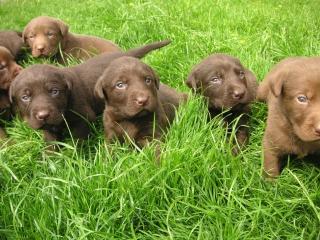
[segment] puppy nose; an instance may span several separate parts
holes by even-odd
[[[243,90],[234,90],[232,95],[234,99],[239,100],[244,97],[245,91]]]
[[[36,48],[38,51],[43,52],[44,48],[44,46],[42,45],[37,45]]]
[[[136,98],[136,103],[139,105],[143,106],[147,103],[148,99],[148,97],[146,96],[140,96]]]
[[[37,120],[43,121],[44,120],[48,118],[49,116],[49,111],[45,110],[44,110],[37,112],[35,116]]]
[[[316,135],[319,135],[320,137],[320,126],[319,124],[316,128],[315,126],[315,131]]]

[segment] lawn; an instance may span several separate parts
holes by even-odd
[[[261,144],[266,118],[266,106],[261,103],[253,104],[250,124],[251,136],[249,145],[236,157],[232,157],[230,141],[219,117],[207,123],[206,106],[202,99],[195,96],[179,110],[177,117],[161,144],[162,166],[155,165],[153,145],[141,150],[130,144],[114,144],[109,149],[105,147],[101,119],[92,126],[92,137],[81,146],[75,147],[75,141],[70,137],[64,142],[60,151],[50,155],[44,153],[45,146],[40,133],[29,128],[18,118],[7,124],[7,130],[14,143],[8,146],[2,142],[0,148],[0,239],[316,239],[320,239],[320,169],[310,162],[291,159],[278,180],[272,184],[261,179],[261,167],[262,157]],[[12,29],[21,30],[30,19],[42,14],[60,18],[68,23],[72,32],[96,35],[112,40],[125,49],[164,39],[172,39],[172,44],[150,54],[142,60],[153,67],[160,76],[161,81],[182,91],[191,93],[184,82],[193,65],[211,53],[222,52],[238,57],[242,63],[254,72],[260,81],[275,63],[286,57],[299,55],[308,56],[320,55],[320,1],[270,0],[228,0],[208,1],[204,0],[106,1],[80,0],[76,1],[42,0],[15,1],[0,1],[1,29]],[[28,66],[36,62],[31,56],[22,65]]]

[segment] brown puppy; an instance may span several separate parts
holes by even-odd
[[[228,126],[236,117],[242,116],[238,122],[236,136],[238,144],[241,146],[248,141],[248,129],[246,125],[248,121],[248,114],[250,110],[249,104],[255,99],[257,84],[256,78],[251,71],[244,67],[237,58],[222,54],[214,54],[205,59],[199,64],[194,67],[187,80],[186,84],[196,92],[205,96],[208,101],[209,110],[211,117],[221,114],[222,110],[230,110],[224,113],[225,120]],[[234,154],[238,154],[238,149],[235,145],[233,149]]]
[[[70,33],[67,25],[62,21],[55,18],[44,16],[33,18],[26,26],[23,32],[23,38],[26,44],[31,48],[32,56],[37,57],[42,57],[40,56],[49,57],[55,55],[57,55],[59,61],[64,63],[68,56],[71,56],[75,58],[85,60],[97,54],[104,52],[118,52],[122,50],[119,47],[110,41],[100,38],[92,36],[80,35]],[[59,45],[63,54],[61,57],[59,50]]]
[[[15,60],[20,52],[23,45],[23,42],[21,36],[18,32],[12,31],[0,31],[0,120],[10,120],[12,112],[8,95],[8,90],[10,85],[13,80],[23,68],[17,64]],[[5,138],[6,134],[1,125],[0,126],[0,139]]]
[[[130,50],[124,53],[120,52],[114,53],[105,53],[92,58],[86,62],[76,66],[68,68],[60,68],[48,65],[34,65],[25,69],[19,74],[11,85],[10,90],[11,101],[17,106],[17,110],[25,121],[34,129],[42,129],[44,132],[44,137],[46,141],[62,139],[66,121],[75,138],[86,138],[89,133],[88,121],[90,122],[95,120],[97,114],[101,114],[104,108],[104,102],[94,96],[94,87],[98,78],[99,78],[105,69],[113,60],[123,56],[142,57],[149,52],[155,49],[160,48],[170,43],[170,41],[164,41],[151,44],[138,48]]]
[[[290,58],[282,61],[273,68],[267,75],[259,87],[258,94],[258,98],[268,102],[268,113],[267,124],[263,140],[264,162],[264,170],[267,176],[271,178],[278,176],[280,173],[280,161],[283,156],[291,154],[297,155],[300,157],[319,152],[320,148],[320,114],[319,110],[320,106],[320,57],[298,57],[296,58]]]
[[[128,57],[122,57],[112,62],[99,79],[95,87],[95,92],[98,97],[105,100],[106,104],[103,121],[106,140],[109,142],[113,140],[118,139],[122,141],[128,137],[133,140],[141,147],[145,146],[147,142],[153,138],[159,139],[169,123],[173,120],[175,112],[174,108],[179,106],[180,102],[184,100],[186,95],[179,93],[165,85],[159,83],[159,79],[153,69],[136,58]]]

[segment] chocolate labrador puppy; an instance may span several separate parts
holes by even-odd
[[[13,80],[18,74],[23,68],[17,64],[15,60],[20,53],[23,46],[23,42],[21,37],[21,33],[13,31],[0,31],[0,120],[10,120],[12,113],[10,103],[8,95],[8,90],[10,85]],[[5,138],[6,136],[5,132],[0,121],[0,139]]]
[[[173,120],[175,114],[175,110],[181,102],[186,99],[186,95],[178,92],[168,86],[159,83],[159,79],[157,75],[151,67],[137,59],[132,57],[122,57],[113,61],[104,72],[98,81],[95,87],[95,92],[98,97],[105,100],[106,106],[103,118],[105,136],[107,143],[118,138],[121,142],[128,137],[136,142],[141,147],[145,146],[151,139],[155,138],[160,139],[163,132]]]
[[[44,16],[33,18],[25,27],[23,33],[23,38],[26,44],[31,48],[32,56],[37,57],[49,57],[55,55],[57,56],[59,62],[65,63],[67,57],[71,56],[75,58],[85,60],[97,54],[104,52],[118,52],[122,50],[119,47],[110,41],[98,37],[74,34],[69,32],[69,27],[62,21],[55,18]],[[60,47],[63,54],[60,54],[59,47]]]
[[[142,57],[152,50],[163,47],[171,42],[169,41],[163,41],[151,44],[127,51],[128,52],[105,53],[92,58],[85,62],[79,65],[67,68],[60,68],[49,65],[34,65],[25,69],[19,74],[11,85],[10,90],[11,101],[16,105],[18,111],[24,120],[34,129],[42,129],[44,133],[44,137],[46,141],[58,140],[62,139],[65,127],[65,123],[67,123],[75,138],[86,138],[90,131],[87,123],[95,120],[97,114],[101,114],[104,108],[104,103],[101,99],[94,97],[94,87],[97,80],[112,61],[123,56]]]
[[[259,87],[257,97],[262,100],[267,100],[268,106],[268,114],[266,127],[263,140],[264,164],[264,171],[267,178],[272,179],[280,174],[280,161],[282,157],[291,154],[301,157],[311,154],[319,153],[320,149],[320,80],[320,57],[298,57],[294,58],[289,58],[280,62],[269,72]]]
[[[257,82],[256,78],[252,72],[244,67],[238,59],[224,54],[215,54],[208,57],[194,67],[188,77],[186,84],[196,92],[203,95],[208,101],[208,106],[211,117],[213,117],[227,110],[223,115],[226,122],[227,126],[236,118],[240,116],[237,126],[236,136],[239,146],[243,145],[247,142],[249,137],[247,124],[248,120],[248,114],[250,110],[249,104],[255,99],[257,86]],[[237,146],[233,147],[233,153],[237,154],[239,150]]]

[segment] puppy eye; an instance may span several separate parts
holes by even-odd
[[[22,97],[21,95],[21,100],[24,102],[30,102],[31,100],[31,96],[27,95],[23,95]]]
[[[51,32],[48,32],[47,35],[49,37],[53,37],[55,35]]]
[[[0,70],[4,70],[6,67],[6,65],[0,64]]]
[[[127,86],[127,84],[120,81],[121,82],[117,82],[115,86],[116,86],[117,89],[125,89]]]
[[[34,38],[34,35],[30,35],[29,38],[31,40],[35,39]]]
[[[147,77],[145,78],[145,82],[147,85],[151,84],[152,80],[152,78],[151,77]]]
[[[239,74],[239,76],[242,80],[245,76],[245,75],[244,71],[240,71]]]
[[[60,89],[54,88],[50,90],[51,97],[52,95],[53,97],[58,95],[60,91],[58,90]]]
[[[221,83],[221,79],[220,78],[215,76],[216,77],[212,77],[210,80],[211,83],[216,84],[220,84]]]
[[[307,103],[308,101],[308,100],[307,96],[303,95],[299,95],[297,98],[297,101],[300,103]]]

